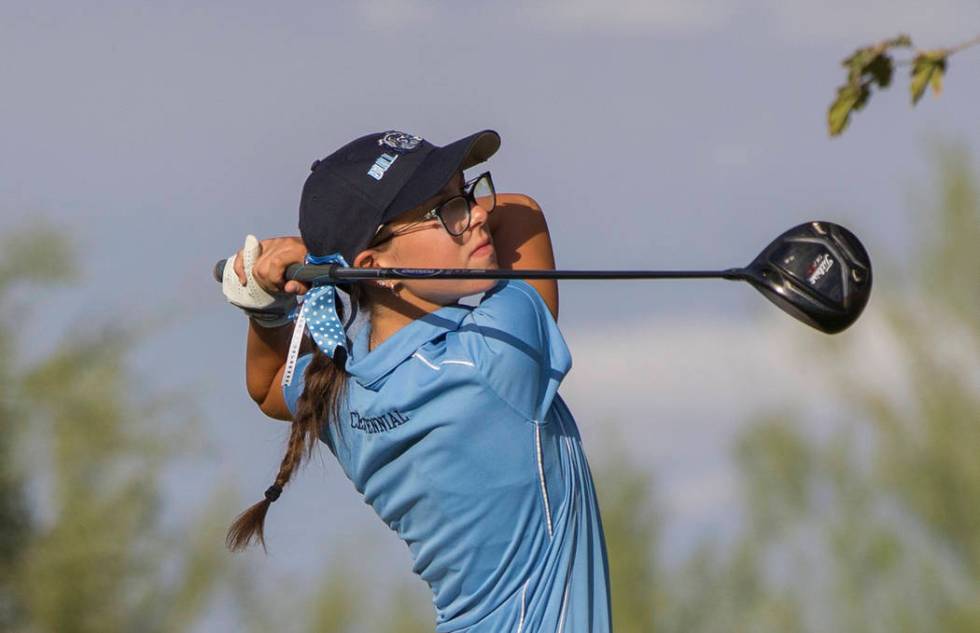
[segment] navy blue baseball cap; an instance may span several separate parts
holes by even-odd
[[[314,161],[302,191],[299,213],[299,231],[310,255],[320,257],[339,252],[351,266],[355,256],[368,246],[381,225],[435,196],[447,185],[454,174],[485,161],[497,151],[500,145],[500,136],[494,130],[484,130],[442,147],[434,145],[421,137],[397,131],[380,132],[363,136],[347,144],[325,158]]]

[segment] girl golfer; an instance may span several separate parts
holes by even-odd
[[[320,439],[326,444],[363,498],[411,550],[415,572],[432,588],[438,632],[602,632],[610,630],[609,588],[604,540],[594,488],[576,424],[557,388],[572,365],[570,353],[557,326],[558,293],[556,280],[380,280],[309,288],[283,277],[290,264],[335,262],[353,267],[554,269],[554,259],[544,215],[531,198],[514,194],[496,195],[489,172],[464,182],[463,171],[487,160],[500,147],[499,135],[489,129],[442,147],[403,132],[376,133],[359,138],[314,164],[300,196],[300,238],[250,239],[225,268],[225,295],[250,315],[247,349],[247,390],[266,415],[293,422],[280,472],[262,501],[242,514],[228,532],[232,550],[262,542],[264,514]],[[460,298],[483,293],[477,306],[460,303]]]

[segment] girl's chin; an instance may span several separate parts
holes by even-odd
[[[447,305],[458,302],[462,298],[486,292],[496,286],[499,280],[493,279],[477,279],[473,280],[432,280],[428,288],[423,288],[421,283],[417,291],[413,294],[429,302],[440,305]],[[436,285],[440,286],[437,290],[434,286]]]

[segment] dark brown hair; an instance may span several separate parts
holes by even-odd
[[[264,531],[264,521],[269,507],[278,497],[296,469],[304,460],[311,457],[317,444],[322,426],[339,417],[341,399],[346,393],[349,375],[328,356],[314,345],[313,356],[305,372],[305,388],[298,400],[297,407],[284,457],[274,483],[265,493],[265,499],[255,504],[239,515],[229,529],[226,539],[226,546],[233,551],[241,551],[257,541],[265,548]],[[369,305],[366,293],[360,284],[354,283],[349,288],[352,305],[356,305],[358,310],[366,310]],[[338,296],[337,301],[338,315],[343,323],[346,317]]]

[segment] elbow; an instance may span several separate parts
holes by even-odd
[[[276,420],[293,420],[293,415],[286,403],[285,395],[281,387],[284,367],[280,367],[278,371],[271,378],[267,376],[253,384],[249,384],[248,394],[259,408],[259,410],[267,416]]]
[[[291,421],[293,418],[292,414],[281,399],[270,398],[258,405],[263,414],[270,418],[285,421]]]
[[[268,417],[279,420],[292,420],[292,414],[285,403],[281,390],[273,389],[271,385],[262,390],[255,390],[249,389],[249,395],[263,414]]]
[[[247,387],[250,396],[262,413],[271,418],[279,420],[292,420],[292,415],[285,402],[283,391],[280,387],[282,376],[282,367],[269,381],[267,377],[261,380],[249,380]]]
[[[271,385],[262,381],[258,381],[250,377],[246,377],[246,389],[251,399],[260,407],[267,401],[269,393],[271,389]]]
[[[246,365],[246,388],[249,395],[255,403],[261,407],[264,403],[268,401],[273,394],[277,393],[279,384],[280,384],[284,370],[284,365],[278,365],[274,371],[271,367],[257,367],[250,365]]]

